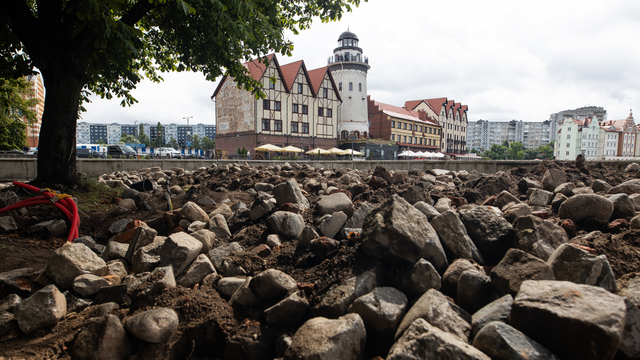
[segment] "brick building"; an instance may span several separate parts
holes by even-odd
[[[424,151],[439,152],[442,136],[442,126],[432,117],[428,115],[426,111],[414,111],[404,108],[382,103],[372,100],[368,96],[368,109],[370,125],[370,131],[371,137],[386,140],[395,141],[402,150],[407,149],[414,151]]]
[[[281,146],[292,145],[307,150],[317,147],[328,148],[337,146],[338,106],[341,102],[341,98],[328,66],[308,71],[303,60],[281,66],[275,54],[267,55],[268,65],[256,60],[244,64],[252,77],[263,85],[262,90],[267,97],[258,100],[248,91],[238,88],[234,79],[228,76],[223,77],[212,96],[215,100],[216,112],[216,148],[235,155],[239,148],[244,148],[252,152],[255,147],[266,144]]]
[[[42,121],[42,116],[44,111],[45,91],[43,80],[41,74],[37,73],[38,74],[26,76],[25,79],[30,83],[30,97],[38,99],[39,101],[32,109],[36,114],[36,122],[32,125],[27,127],[26,131],[28,147],[38,147],[40,130]]]
[[[467,119],[468,106],[457,103],[453,100],[449,100],[446,98],[441,98],[417,100],[407,101],[404,107],[409,110],[418,111],[425,111],[430,118],[436,119],[438,123],[442,126],[442,140],[440,146],[440,152],[453,155],[466,153],[466,142],[468,118]]]

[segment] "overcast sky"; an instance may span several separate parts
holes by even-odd
[[[606,109],[610,120],[625,119],[631,108],[640,113],[640,0],[538,0],[534,1],[468,0],[435,1],[429,0],[370,0],[342,17],[342,21],[326,24],[316,21],[311,28],[289,38],[293,40],[295,48],[291,58],[278,57],[281,65],[303,59],[309,70],[324,66],[336,45],[338,36],[348,28],[358,36],[365,56],[369,56],[368,92],[374,100],[401,107],[408,100],[445,97],[469,106],[468,119],[544,121],[554,112],[590,105],[601,106]],[[129,108],[121,108],[118,100],[102,100],[94,96],[82,120],[90,122],[111,122],[186,123],[185,117],[192,116],[190,123],[215,123],[214,104],[210,98],[218,83],[206,81],[202,74],[186,73],[163,74],[166,82],[159,84],[143,81],[133,93],[140,102]]]

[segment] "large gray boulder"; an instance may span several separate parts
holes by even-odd
[[[199,254],[196,258],[188,267],[183,273],[177,280],[177,285],[189,288],[193,288],[197,284],[202,282],[204,278],[211,274],[217,275],[216,271],[213,265],[209,259],[206,254]]]
[[[474,313],[472,316],[472,323],[471,321],[472,329],[471,338],[473,339],[480,330],[490,322],[499,321],[506,323],[508,323],[513,301],[513,297],[509,294],[493,301]]]
[[[460,277],[462,273],[468,270],[472,270],[477,271],[483,274],[485,273],[481,266],[466,259],[457,259],[449,266],[445,272],[442,277],[442,292],[450,296],[456,296],[457,290],[457,285]]]
[[[298,239],[305,227],[304,220],[301,215],[286,211],[277,211],[267,218],[267,223],[270,229],[281,236],[291,239]]]
[[[230,231],[225,217],[221,214],[214,214],[208,221],[208,229],[215,234],[216,238],[227,239],[231,237],[232,235]]]
[[[294,293],[270,307],[264,310],[264,314],[265,322],[270,325],[286,329],[296,328],[304,316],[309,306],[309,304],[306,298],[295,291]]]
[[[348,217],[352,216],[354,212],[352,202],[346,194],[341,192],[340,192],[329,195],[323,196],[317,201],[316,207],[316,211],[319,216],[330,214],[340,211],[344,212]]]
[[[640,193],[640,179],[632,179],[610,188],[607,192],[609,194],[613,194],[624,193],[628,195],[631,195],[636,193]]]
[[[349,307],[355,299],[372,291],[378,286],[379,282],[377,273],[370,270],[359,275],[348,279],[342,284],[331,287],[322,298],[318,304],[313,307],[310,311],[310,316],[318,316],[330,318],[336,318],[346,314]]]
[[[551,255],[560,245],[569,241],[566,231],[561,227],[548,220],[544,220],[536,216],[529,215],[517,218],[513,224],[515,232],[515,243],[517,248],[527,252],[541,259],[546,261]]]
[[[191,222],[198,221],[204,222],[208,222],[209,218],[207,212],[203,210],[200,206],[193,202],[187,201],[180,210],[180,215],[185,218]]]
[[[199,254],[202,247],[202,243],[185,232],[180,232],[169,235],[162,246],[161,251],[161,259],[160,266],[166,266],[171,265],[175,276],[179,276],[191,263]]]
[[[131,351],[131,345],[129,341],[125,330],[119,318],[114,315],[107,315],[103,316],[86,319],[73,344],[71,352],[73,359],[121,360],[127,359]]]
[[[568,181],[565,173],[558,169],[548,169],[543,176],[542,183],[543,188],[548,191],[552,191],[560,185]]]
[[[107,275],[108,271],[105,261],[96,254],[84,244],[77,243],[67,243],[55,251],[49,260],[46,270],[47,275],[61,288],[70,288],[75,278],[80,275],[87,274],[92,274],[100,276]]]
[[[523,251],[514,248],[509,250],[500,262],[491,270],[491,280],[501,296],[508,294],[515,295],[519,290],[522,283],[526,280],[555,280],[553,270],[546,262],[541,259]]]
[[[482,265],[484,261],[476,246],[468,235],[465,227],[458,217],[455,212],[451,210],[447,210],[440,215],[433,218],[430,223],[438,234],[441,243],[444,249],[448,259],[450,261],[460,258],[472,259]]]
[[[503,257],[507,250],[513,246],[514,231],[512,225],[505,219],[490,208],[485,206],[469,205],[465,205],[457,209],[461,219],[470,237],[480,251],[484,258],[489,264],[496,263]]]
[[[511,326],[499,321],[495,321],[488,324],[478,333],[473,342],[473,346],[491,357],[492,360],[561,360],[543,346]]]
[[[126,320],[125,327],[127,331],[137,338],[150,343],[156,343],[161,344],[168,343],[177,330],[179,323],[179,319],[176,313],[172,309],[166,308],[157,308],[151,310],[145,311],[137,314]]]
[[[630,219],[636,215],[635,204],[627,194],[622,193],[618,194],[615,194],[609,197],[609,201],[613,202],[614,210],[611,216],[611,220],[620,219]]]
[[[269,214],[275,210],[277,206],[276,200],[272,197],[263,195],[264,196],[258,196],[254,201],[251,206],[250,215],[249,213],[250,220],[254,222]]]
[[[359,315],[355,314],[349,314],[334,320],[319,317],[313,318],[305,322],[296,332],[289,347],[286,351],[284,359],[287,360],[308,359],[319,360],[333,360],[337,359],[352,360],[360,360],[363,358],[366,339],[366,333],[363,321]]]
[[[473,270],[467,270],[460,275],[457,288],[457,304],[466,311],[470,313],[473,313],[498,298],[498,296],[489,276],[483,273]]]
[[[640,358],[640,311],[634,303],[628,299],[624,298],[627,313],[626,314],[626,319],[622,342],[618,350],[617,358],[628,359],[636,359]]]
[[[402,320],[398,327],[395,336],[397,340],[416,319],[421,318],[425,320],[430,324],[442,330],[455,336],[461,341],[467,342],[470,334],[471,326],[469,322],[461,317],[444,295],[435,289],[431,289],[421,296],[409,310]]]
[[[423,201],[421,201],[414,204],[413,205],[416,209],[423,213],[427,218],[430,221],[434,218],[440,215],[440,212],[437,210],[431,205]]]
[[[490,360],[491,358],[459,338],[432,325],[423,319],[419,318],[411,323],[392,347],[387,356],[386,360],[425,359],[452,360]]]
[[[148,245],[154,242],[157,235],[158,234],[156,230],[148,227],[143,226],[139,226],[136,230],[130,243],[127,248],[124,258],[129,262],[131,262],[136,251],[143,247]]]
[[[302,210],[309,208],[309,202],[303,194],[299,187],[297,182],[293,179],[289,179],[283,183],[279,184],[273,188],[273,195],[277,202],[277,206],[287,203],[293,203],[298,205]]]
[[[88,297],[93,295],[98,292],[102,288],[110,286],[110,283],[105,279],[92,274],[84,274],[75,278],[73,284],[73,290],[84,297]]]
[[[622,298],[598,287],[563,281],[531,281],[523,282],[519,293],[514,300],[510,317],[510,324],[547,348],[557,356],[564,359],[612,359],[621,343],[626,319],[626,305]]]
[[[596,256],[572,244],[568,243],[560,246],[552,255],[547,262],[552,269],[556,280],[569,281],[580,284],[599,286],[615,293],[616,287],[615,276],[605,255]]]
[[[632,301],[636,306],[640,307],[640,273],[632,273],[626,274],[621,277],[617,280],[617,295],[625,297]]]
[[[297,282],[292,277],[281,271],[276,269],[268,269],[254,276],[249,285],[251,289],[257,297],[264,301],[269,301],[281,299],[291,291],[297,289]]]
[[[392,263],[407,265],[415,263],[418,259],[423,258],[432,263],[437,270],[444,271],[448,264],[444,250],[439,240],[437,233],[429,223],[425,215],[419,211],[398,195],[394,195],[370,213],[366,220],[363,228],[361,249],[370,257]]]
[[[554,196],[553,192],[541,189],[534,189],[531,193],[529,197],[529,206],[545,206],[551,203]]]
[[[378,287],[371,292],[356,299],[347,311],[350,313],[356,313],[360,315],[364,323],[369,341],[375,341],[388,342],[393,338],[396,329],[406,311],[408,304],[407,297],[400,291],[392,287]]]
[[[322,235],[330,238],[334,238],[335,236],[345,224],[347,220],[347,216],[344,212],[340,211],[330,215],[324,215],[319,221],[318,229]]]
[[[57,323],[66,317],[67,309],[67,302],[65,296],[60,292],[56,286],[52,284],[45,287],[35,293],[28,298],[23,300],[14,307],[14,315],[19,327],[23,332],[28,334],[40,329]]]
[[[392,283],[400,290],[409,295],[414,296],[421,295],[430,289],[440,290],[441,286],[441,277],[437,271],[430,262],[425,259],[420,259],[413,265],[400,270]]]
[[[608,222],[614,210],[613,203],[603,196],[594,194],[580,194],[570,197],[560,205],[558,212],[559,217],[562,219],[570,219],[578,224],[592,220],[595,220],[601,222]]]
[[[142,247],[137,250],[134,254],[131,262],[134,273],[139,273],[151,271],[159,265],[161,261],[161,250],[164,244],[165,239],[155,241],[148,245]]]
[[[240,253],[244,252],[244,248],[237,242],[230,243],[219,246],[211,250],[208,254],[208,256],[215,268],[221,275],[226,277],[231,276],[239,276],[246,275],[246,271],[242,268],[240,264],[236,264],[233,260],[229,258],[229,255],[233,253]]]

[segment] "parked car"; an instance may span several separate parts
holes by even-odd
[[[134,149],[127,145],[112,145],[108,147],[107,154],[114,158],[116,158],[137,157],[137,153]]]
[[[178,151],[173,148],[169,147],[160,147],[155,150],[155,156],[164,157],[166,157],[180,159],[182,158],[182,154]]]
[[[104,158],[105,156],[104,154],[92,149],[84,148],[77,148],[76,151],[76,157],[79,158]]]

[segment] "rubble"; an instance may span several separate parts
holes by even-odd
[[[0,343],[0,357],[27,357],[28,351],[50,358],[58,357],[41,347],[27,348],[55,329],[58,338],[46,338],[52,348],[67,347],[67,355],[80,358],[111,352],[114,358],[139,357],[169,358],[204,357],[224,359],[370,358],[535,359],[575,358],[588,359],[636,358],[640,355],[640,251],[634,243],[640,234],[636,209],[640,188],[636,170],[620,174],[588,162],[583,171],[570,164],[546,161],[531,170],[520,168],[494,174],[460,171],[317,169],[293,162],[280,166],[253,168],[247,164],[212,165],[194,170],[152,168],[101,176],[100,181],[123,189],[121,198],[135,202],[130,211],[111,210],[82,228],[87,235],[54,251],[43,268],[0,273]],[[51,232],[28,233],[36,223],[60,219],[32,219],[18,213],[15,224],[1,231],[51,238]],[[143,194],[128,188],[127,184],[149,178],[155,190]],[[168,211],[161,186],[170,177],[174,210]]]

